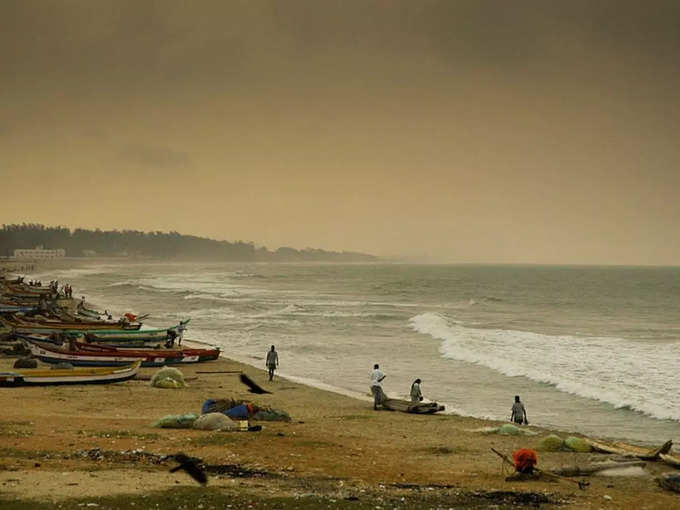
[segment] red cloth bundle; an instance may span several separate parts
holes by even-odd
[[[533,471],[533,467],[537,464],[537,454],[535,450],[531,449],[519,449],[513,453],[513,458],[516,470],[521,473],[530,473]]]

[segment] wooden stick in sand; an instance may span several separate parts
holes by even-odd
[[[533,470],[540,475],[545,476],[552,479],[568,481],[574,483],[578,485],[579,489],[583,490],[591,484],[587,481],[581,481],[570,478],[563,476],[558,475],[548,471],[542,470],[538,468],[534,467]],[[504,454],[498,451],[493,448],[490,448],[493,452],[503,459],[504,462],[514,467],[515,467],[514,462]]]
[[[223,371],[197,371],[194,373],[199,374],[239,374],[242,372],[238,370],[225,370]]]

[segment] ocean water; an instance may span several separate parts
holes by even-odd
[[[42,274],[43,279],[57,278],[74,286],[74,295],[86,295],[89,302],[118,314],[128,311],[151,314],[148,325],[161,326],[192,318],[187,337],[221,346],[227,356],[262,368],[269,345],[276,345],[281,360],[280,374],[360,398],[367,398],[369,375],[375,362],[388,374],[383,386],[389,396],[407,396],[412,381],[420,376],[425,397],[444,403],[452,413],[507,420],[515,393],[522,396],[531,423],[608,438],[623,438],[645,443],[680,438],[680,268],[434,265],[226,264],[187,263],[177,264],[142,263],[138,264],[96,264]]]

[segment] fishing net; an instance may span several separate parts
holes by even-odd
[[[183,375],[177,368],[171,367],[163,367],[154,374],[150,382],[151,386],[159,388],[177,389],[186,387]]]
[[[536,447],[539,451],[553,452],[558,451],[562,449],[564,444],[564,440],[555,434],[551,434],[541,439],[538,443]]]
[[[201,411],[203,414],[212,413],[222,413],[240,405],[251,403],[250,401],[228,398],[226,399],[209,399],[204,402]],[[292,421],[290,415],[285,411],[272,408],[268,406],[262,406],[256,403],[251,404],[259,410],[249,418],[252,420],[261,421],[279,421],[288,422]]]
[[[153,427],[160,428],[191,428],[194,422],[198,419],[198,415],[191,413],[181,415],[168,415],[161,418],[157,421],[152,424]]]
[[[203,430],[235,430],[239,428],[239,424],[220,412],[204,414],[193,422],[193,428]]]
[[[19,358],[14,362],[13,367],[14,368],[37,368],[38,364],[37,365],[37,360],[30,358]]]
[[[586,453],[592,450],[591,446],[585,439],[571,436],[567,438],[564,442],[564,446],[568,449],[575,452],[582,452]]]

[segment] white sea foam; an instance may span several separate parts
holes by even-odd
[[[482,365],[508,376],[523,376],[535,381],[553,385],[561,391],[609,403],[618,408],[629,408],[659,419],[680,420],[680,402],[668,396],[678,394],[680,387],[677,376],[677,368],[680,364],[680,350],[677,343],[651,344],[616,338],[596,337],[554,336],[514,330],[473,328],[465,326],[437,313],[424,313],[409,319],[413,329],[441,341],[440,351],[443,357]]]

